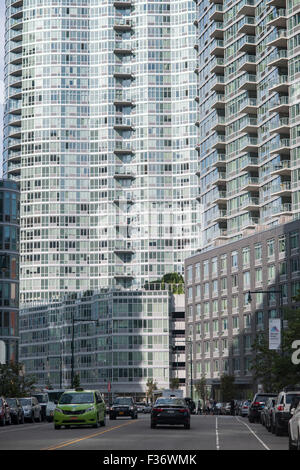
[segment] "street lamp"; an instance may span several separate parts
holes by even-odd
[[[72,316],[72,331],[71,350],[71,388],[74,388],[74,329],[75,323],[80,322],[95,322],[97,327],[99,325],[98,320],[76,318],[74,318],[74,313]]]
[[[279,305],[280,325],[281,325],[280,332],[280,336],[281,352],[283,355],[283,346],[282,342],[283,336],[283,315],[282,308],[283,304],[282,295],[282,290],[270,290],[268,291],[258,290],[256,291],[248,291],[248,303],[251,303],[252,301],[251,293],[264,293],[266,294],[275,293],[279,294]]]

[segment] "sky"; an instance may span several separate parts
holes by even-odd
[[[2,175],[2,157],[3,141],[2,143],[3,137],[3,115],[4,93],[3,79],[4,75],[4,45],[5,23],[5,0],[0,0],[0,178]]]

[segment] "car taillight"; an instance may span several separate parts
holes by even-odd
[[[282,405],[280,405],[277,407],[278,411],[283,411],[284,410],[284,406]]]
[[[152,411],[161,412],[164,410],[160,408],[156,408]]]
[[[254,402],[253,405],[258,406],[260,405],[260,402]]]
[[[184,413],[184,412],[188,412],[188,409],[180,409],[177,411]]]

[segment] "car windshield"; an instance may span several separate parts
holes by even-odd
[[[93,393],[87,393],[66,393],[62,395],[59,401],[59,404],[79,404],[94,403],[94,397]]]
[[[10,407],[11,406],[16,406],[16,400],[11,398],[7,398],[6,400]]]
[[[48,396],[44,394],[35,394],[32,396],[36,397],[39,403],[47,403],[48,401]]]
[[[29,398],[20,398],[20,400],[19,400],[22,406],[26,406],[31,405],[31,399]]]
[[[65,392],[62,391],[58,392],[54,392],[50,391],[48,393],[49,401],[54,402],[54,401],[58,401],[63,393]]]
[[[287,393],[286,398],[286,404],[291,404],[292,402],[293,401],[297,401],[295,400],[300,399],[300,393],[299,395],[293,394],[288,395]]]
[[[115,405],[132,405],[132,401],[131,398],[116,398],[113,403]]]
[[[186,406],[186,402],[184,400],[176,398],[160,398],[159,400],[158,398],[155,404],[156,406],[158,405],[163,406],[163,405],[182,406]]]

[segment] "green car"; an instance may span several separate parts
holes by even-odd
[[[81,389],[70,390],[63,393],[60,398],[54,411],[54,429],[60,429],[62,425],[69,429],[71,425],[90,425],[96,428],[100,426],[106,426],[106,406],[103,397],[99,391],[91,390],[85,390]]]

